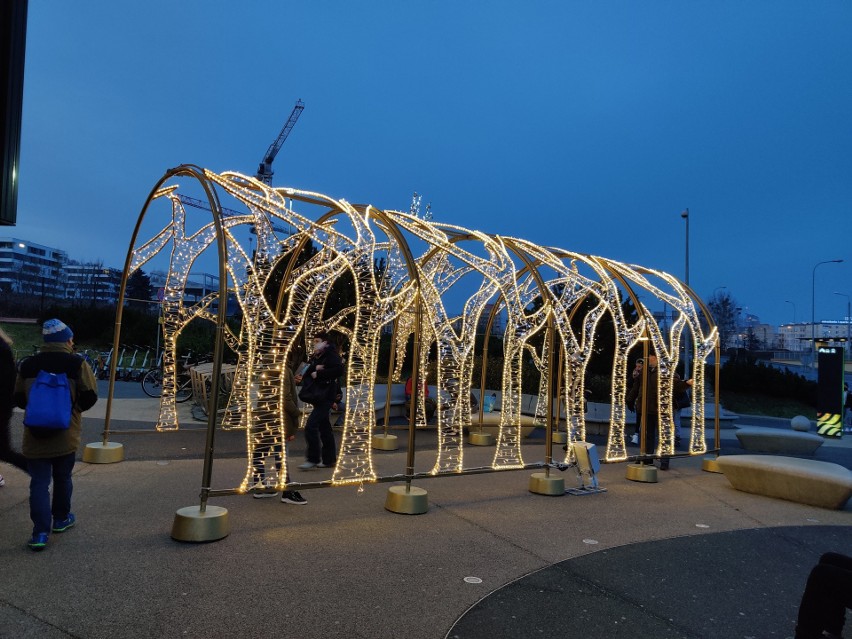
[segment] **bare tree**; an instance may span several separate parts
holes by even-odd
[[[712,314],[718,328],[720,339],[720,343],[723,350],[729,347],[731,337],[737,333],[736,315],[739,305],[737,301],[726,291],[717,290],[713,297],[708,300],[707,305]]]

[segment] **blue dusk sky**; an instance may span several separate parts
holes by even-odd
[[[685,275],[685,225],[680,212],[690,210],[690,285],[705,299],[724,286],[746,310],[773,324],[810,320],[813,267],[818,261],[844,259],[816,270],[816,318],[842,319],[852,290],[852,8],[848,0],[797,1],[457,1],[333,2],[150,0],[143,2],[29,0],[18,226],[0,229],[0,233],[65,249],[71,258],[122,267],[132,230],[149,190],[170,167],[189,162],[217,171],[234,170],[252,174],[299,98],[307,106],[275,162],[274,186],[292,186],[383,208],[407,210],[415,189],[431,204],[434,219]]]

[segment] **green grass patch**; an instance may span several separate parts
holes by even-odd
[[[723,391],[720,395],[720,402],[724,408],[735,413],[786,418],[791,418],[798,415],[803,415],[812,420],[816,420],[816,408],[800,401],[751,393],[746,394],[729,391]]]
[[[16,361],[20,358],[34,354],[33,345],[40,347],[43,342],[41,324],[29,324],[0,322],[0,326],[13,341],[12,349]],[[96,345],[80,341],[75,339],[75,345],[78,351],[97,348]]]
[[[30,324],[12,323],[2,322],[0,326],[9,336],[13,341],[12,347],[16,360],[21,357],[33,354],[33,345],[40,345],[42,342],[42,336],[41,332],[42,328],[40,324]]]

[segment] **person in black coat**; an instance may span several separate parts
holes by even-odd
[[[337,459],[337,450],[330,419],[330,409],[336,398],[337,386],[335,382],[343,373],[344,369],[341,359],[328,333],[323,331],[316,334],[313,339],[314,350],[309,360],[309,366],[302,376],[302,386],[317,384],[327,389],[326,395],[313,403],[313,408],[305,424],[306,462],[298,466],[302,470],[309,470],[316,467],[323,468],[335,466]]]
[[[646,407],[648,413],[644,417],[647,421],[645,428],[645,443],[644,454],[651,455],[655,453],[657,445],[657,431],[659,427],[658,402],[659,388],[659,373],[657,355],[650,352],[647,358],[647,377],[648,389]],[[640,375],[628,392],[626,399],[627,406],[632,407],[638,415],[642,415],[643,387],[643,379]],[[677,376],[673,381],[673,391],[676,396],[687,391],[693,384],[693,380],[682,381]],[[660,457],[660,470],[668,470],[670,462],[669,457]]]
[[[0,459],[24,471],[27,470],[26,459],[21,453],[13,449],[11,442],[10,422],[14,406],[13,399],[13,394],[16,376],[16,367],[11,347],[12,341],[5,332],[0,329]],[[0,474],[0,486],[5,482]]]
[[[795,639],[809,639],[832,638],[841,639],[845,618],[845,610],[852,606],[852,557],[837,553],[826,553],[821,556],[818,564],[811,570],[799,608],[795,635]]]

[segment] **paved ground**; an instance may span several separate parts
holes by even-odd
[[[547,636],[595,638],[626,637],[791,638],[797,606],[809,570],[824,550],[852,553],[852,506],[833,511],[733,491],[722,475],[702,472],[700,459],[676,460],[656,485],[627,481],[624,464],[605,464],[599,477],[606,493],[582,496],[544,497],[527,492],[530,470],[417,481],[429,494],[430,512],[420,516],[399,516],[383,509],[388,484],[304,491],[310,503],[304,507],[240,495],[211,501],[228,509],[232,532],[225,540],[204,544],[177,543],[168,536],[176,509],[198,504],[204,431],[198,428],[158,434],[152,431],[151,403],[116,400],[112,440],[124,443],[128,460],[114,465],[76,465],[74,502],[79,524],[72,530],[52,537],[47,550],[34,554],[24,547],[29,530],[26,475],[3,464],[7,486],[0,490],[0,637],[26,638],[221,637],[478,638]],[[217,433],[213,486],[232,487],[244,473],[243,433]],[[849,439],[827,442],[815,456],[852,467]],[[434,432],[417,432],[417,470],[431,467]],[[404,467],[404,451],[375,454],[380,474]],[[95,410],[85,422],[85,441],[97,441],[104,423]],[[493,449],[466,448],[465,465],[489,463]],[[530,462],[543,457],[541,441],[528,440],[523,453]],[[738,453],[733,430],[723,433],[723,454]],[[295,472],[296,479],[326,479],[330,471]],[[291,460],[301,460],[301,443],[291,451]]]

